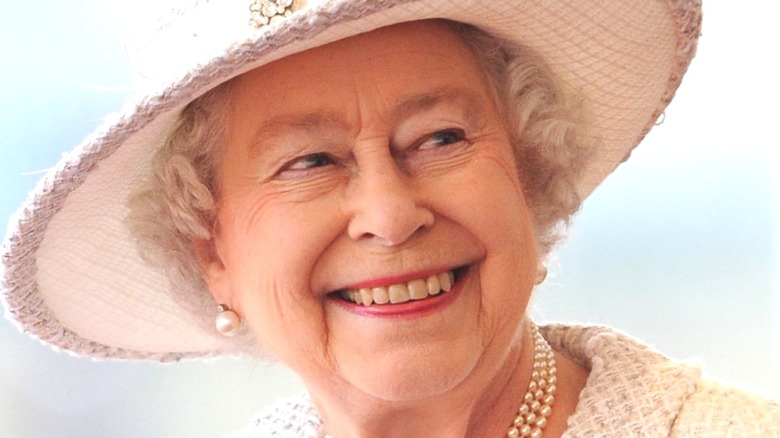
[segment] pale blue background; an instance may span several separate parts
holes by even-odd
[[[768,396],[780,398],[780,192],[777,125],[779,117],[776,55],[778,5],[757,1],[706,3],[704,34],[698,55],[662,126],[656,128],[627,164],[623,165],[587,202],[576,220],[568,242],[558,251],[545,286],[539,291],[533,312],[539,319],[596,322],[619,327],[677,358],[697,358],[711,375]],[[212,437],[239,427],[266,403],[299,391],[299,383],[275,367],[235,360],[167,365],[91,361],[54,352],[19,332],[7,320],[0,323],[0,437]],[[133,83],[125,63],[114,1],[48,2],[0,1],[0,220],[3,226],[44,171],[89,133],[109,111],[119,110]]]

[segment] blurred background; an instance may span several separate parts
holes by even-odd
[[[777,134],[780,68],[775,61],[780,3],[751,0],[740,2],[707,2],[700,50],[664,120],[634,153],[587,201],[573,224],[568,241],[555,253],[547,282],[537,291],[532,313],[538,321],[562,321],[607,324],[634,335],[670,356],[701,362],[707,375],[780,400],[780,142]],[[100,362],[59,353],[20,333],[10,321],[0,320],[0,437],[215,437],[241,427],[266,405],[301,392],[302,386],[280,367],[241,358],[171,364]],[[0,0],[0,225],[4,226],[43,173],[98,125],[108,113],[119,110],[133,88],[121,41],[125,2],[114,0],[55,2]]]

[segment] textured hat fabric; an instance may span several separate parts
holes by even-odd
[[[532,48],[542,55],[566,88],[580,95],[593,122],[590,130],[598,135],[600,145],[578,189],[584,198],[636,147],[670,101],[695,51],[701,20],[701,6],[698,0],[641,0],[620,2],[520,0],[431,0],[295,1],[292,14],[261,27],[250,24],[250,1],[194,1],[191,8],[180,8],[129,51],[134,68],[148,81],[150,91],[103,125],[45,176],[13,220],[3,247],[3,296],[8,314],[28,332],[53,345],[71,352],[99,357],[140,358],[166,361],[187,357],[211,356],[230,352],[231,346],[213,330],[206,330],[168,294],[164,269],[144,262],[125,223],[129,197],[150,177],[150,160],[187,103],[226,80],[277,59],[390,24],[429,18],[443,18],[473,24],[488,32]]]

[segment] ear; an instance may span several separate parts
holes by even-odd
[[[205,281],[213,297],[218,304],[230,304],[232,296],[230,288],[230,283],[224,261],[223,260],[222,253],[219,249],[219,243],[215,236],[210,239],[195,239],[192,243],[192,249],[195,255]]]

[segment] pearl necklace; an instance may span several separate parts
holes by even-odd
[[[534,358],[533,369],[529,385],[517,414],[507,433],[507,438],[518,438],[522,437],[541,438],[543,429],[547,426],[548,418],[551,414],[554,400],[554,395],[557,389],[557,370],[553,351],[546,340],[542,336],[536,325],[531,323],[531,331],[534,341]],[[332,438],[327,433],[324,438]]]
[[[541,438],[543,429],[547,426],[548,419],[552,412],[552,407],[554,400],[554,395],[557,389],[557,369],[553,351],[547,342],[542,336],[535,324],[531,324],[531,331],[534,341],[534,358],[533,369],[529,385],[517,414],[507,433],[507,438],[517,438],[522,437]]]

